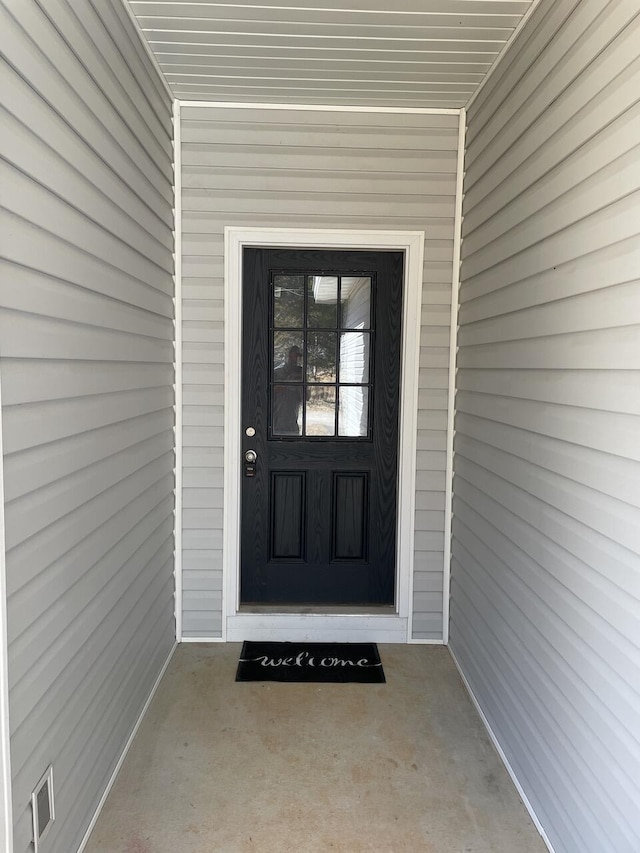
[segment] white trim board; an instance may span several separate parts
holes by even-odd
[[[182,556],[183,524],[183,338],[182,315],[182,176],[180,103],[175,99],[173,103],[174,157],[174,243],[175,283],[174,306],[175,321],[174,332],[175,348],[174,352],[175,426],[175,484],[174,545],[175,621],[176,641],[180,641],[182,637],[183,611],[183,579]]]
[[[177,641],[171,649],[167,658],[164,663],[126,743],[105,789],[78,849],[77,853],[83,853],[107,799],[130,748],[166,671],[178,646]]]
[[[319,614],[258,614],[243,613],[229,616],[227,620],[227,631],[228,641],[252,640],[261,641],[325,642],[372,642],[404,644],[407,639],[407,619],[392,616]]]
[[[221,643],[226,641],[221,637],[197,636],[199,637],[182,637],[179,643],[201,643],[205,644],[214,643]]]
[[[13,829],[12,784],[10,752],[8,657],[7,618],[6,555],[5,549],[4,482],[2,427],[2,417],[1,366],[0,369],[0,849],[8,853],[13,852]]]
[[[451,570],[451,554],[453,482],[453,474],[456,374],[460,274],[462,231],[462,211],[464,192],[464,170],[466,127],[466,112],[463,108],[460,112],[458,143],[455,211],[454,220],[454,244],[450,322],[448,399],[447,414],[446,462],[444,552],[443,581],[443,643],[447,645],[449,634],[449,613]]]
[[[309,111],[332,112],[376,113],[397,114],[436,115],[456,115],[460,114],[460,108],[440,108],[361,106],[289,103],[232,102],[220,101],[192,100],[180,100],[180,106],[187,107],[225,108],[231,109]]]
[[[369,641],[405,643],[411,637],[413,572],[419,351],[423,265],[425,234],[420,232],[225,227],[225,402],[223,556],[224,565],[222,638],[227,641],[280,639],[317,641],[356,638]],[[398,472],[398,499],[396,613],[389,615],[337,614],[239,613],[241,454],[241,403],[238,391],[241,373],[242,289],[242,250],[249,246],[262,247],[360,249],[404,251],[406,260],[403,299],[403,320]]]
[[[457,669],[464,686],[479,716],[483,723],[492,743],[499,755],[523,803],[543,841],[551,853],[555,853],[553,846],[536,814],[534,809],[519,781],[504,751],[471,687],[469,682],[456,656],[450,646],[446,646]]]

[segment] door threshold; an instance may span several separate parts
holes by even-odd
[[[392,605],[369,606],[267,605],[243,605],[241,611],[227,617],[226,628],[226,641],[231,642],[241,642],[247,640],[274,641],[334,642],[361,642],[406,643],[408,635],[408,618],[398,614]]]
[[[245,604],[240,606],[238,612],[242,614],[280,614],[313,615],[377,615],[390,616],[396,613],[394,605],[367,605],[363,606],[345,605],[298,605],[262,604]]]

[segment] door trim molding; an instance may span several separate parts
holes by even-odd
[[[251,639],[278,640],[407,642],[411,636],[413,586],[418,383],[422,288],[425,232],[235,227],[224,227],[225,322],[225,359],[224,468],[222,638],[228,641]],[[241,399],[239,391],[241,378],[242,286],[242,254],[245,247],[394,250],[404,252],[406,261],[403,295],[403,313],[398,472],[398,508],[397,531],[396,611],[393,615],[347,614],[261,614],[239,612],[240,518],[241,474]]]

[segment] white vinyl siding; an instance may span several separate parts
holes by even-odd
[[[417,115],[182,107],[182,178],[184,421],[183,625],[185,637],[220,637],[222,628],[223,409],[224,388],[223,226],[262,226],[426,231],[422,320],[416,510],[414,637],[441,640],[448,357],[458,125],[457,115]]]
[[[6,62],[2,67],[0,322],[6,540],[11,747],[15,853],[32,851],[30,793],[50,762],[54,767],[56,820],[45,846],[47,853],[70,853],[77,849],[131,731],[174,642],[173,521],[174,454],[172,105],[120,1],[39,4],[7,0],[0,5],[0,42]]]
[[[640,654],[640,214],[640,14],[637,2],[558,2],[543,0],[468,114],[456,416],[451,624],[450,645],[511,765],[557,853],[636,853],[640,848]]]

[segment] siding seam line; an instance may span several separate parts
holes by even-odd
[[[494,244],[501,241],[518,229],[528,231],[532,230],[530,220],[538,220],[552,209],[567,203],[567,196],[578,190],[591,179],[602,178],[601,173],[615,165],[620,160],[626,158],[631,159],[632,153],[637,161],[635,147],[630,149],[595,171],[540,207],[527,214],[524,218],[505,228],[496,236],[489,239],[474,249],[465,257],[465,261],[470,261],[475,255],[488,249]],[[629,189],[615,198],[568,222],[548,237],[552,237],[564,230],[587,220],[590,216],[594,216],[638,193],[638,189]],[[520,192],[518,196],[505,204],[489,216],[468,235],[476,234],[497,216],[504,215],[512,203],[516,202],[535,186],[532,185],[525,190]],[[543,238],[506,257],[507,260],[549,238]]]
[[[137,275],[121,267],[117,266],[105,257],[100,257],[79,244],[72,241],[43,226],[24,217],[20,213],[0,205],[0,211],[4,210],[12,217],[27,225],[31,229],[44,233],[48,237],[60,243],[97,262],[106,268],[117,271],[119,275],[127,277],[137,285],[149,290],[153,294],[171,298],[170,294],[142,279]],[[28,266],[21,262],[2,257],[4,260],[28,270],[60,279],[58,275],[48,273],[35,267]],[[163,275],[170,276],[171,272],[162,268],[158,265],[154,264]],[[79,285],[90,292],[105,295],[102,291],[94,290]],[[103,226],[97,226],[102,231],[111,235]],[[133,303],[127,303],[138,307],[142,307]],[[75,282],[68,282],[64,282],[70,284],[75,284]],[[87,221],[92,222],[87,216]]]
[[[526,559],[536,566],[545,575],[561,583],[538,559],[530,556],[522,546],[513,537],[508,535],[502,530],[488,517],[474,508],[468,500],[458,494],[456,500],[474,513],[485,523],[505,539],[509,547],[522,553]],[[582,562],[586,569],[598,579],[607,579],[596,567],[588,563],[580,556],[547,533],[541,533],[544,540],[543,544],[548,552],[554,548],[567,554],[571,560]],[[496,559],[504,563],[505,561],[489,543],[476,531],[457,515],[456,523],[466,528],[494,555]],[[501,508],[514,516],[518,525],[527,525],[533,529],[533,527],[520,512],[508,509],[501,500],[493,498],[494,502]],[[477,485],[458,473],[457,479],[462,481],[465,485],[476,491],[480,491]],[[615,580],[609,583],[624,594],[626,590]],[[589,610],[593,610],[592,604],[579,599]],[[523,581],[533,594],[540,598],[528,583]],[[594,531],[599,535],[605,538],[605,534]],[[622,678],[619,672],[615,671],[618,676]],[[563,511],[550,507],[558,512]],[[546,503],[539,498],[540,502]]]
[[[550,295],[543,301],[524,303],[519,307],[500,312],[498,308],[490,309],[494,312],[478,319],[464,321],[464,326],[470,326],[488,320],[502,318],[519,313],[524,313],[530,310],[560,303],[595,294],[599,294],[615,288],[637,283],[638,278],[631,273],[631,277],[613,281],[588,289],[573,292],[560,296]],[[470,306],[474,301],[485,298],[501,290],[506,290],[512,287],[516,287],[522,282],[513,282],[495,290],[469,299],[465,302],[465,306]],[[597,327],[595,331],[607,327]],[[613,243],[608,246],[614,246],[617,244]],[[597,254],[597,250],[592,254]]]
[[[589,249],[582,254],[577,255],[553,265],[528,273],[522,278],[514,277],[519,273],[514,273],[511,280],[506,283],[474,296],[461,299],[464,305],[470,304],[475,300],[481,299],[498,293],[503,290],[520,285],[533,279],[540,278],[551,271],[589,258],[589,256],[596,255],[623,243],[630,243],[635,240],[635,236],[628,236],[608,243],[595,249]],[[469,285],[473,278],[483,273],[478,273],[462,282],[463,294],[465,285]],[[555,232],[544,240],[553,238],[559,232]],[[535,303],[543,305],[557,300],[546,300],[544,303]],[[629,281],[619,282],[619,284],[632,282],[637,279],[630,279]],[[596,291],[581,291],[578,295]],[[606,288],[598,288],[595,290],[603,290]],[[512,256],[508,260],[516,256]]]
[[[80,284],[76,281],[66,279],[59,275],[37,267],[32,267],[21,261],[0,257],[0,264],[14,267],[56,284],[60,284],[74,291],[79,291],[92,297],[102,298],[111,303],[125,309],[133,309],[163,320],[171,320],[170,315],[161,313],[156,310],[135,303],[99,290],[93,289],[90,282]],[[2,306],[9,310],[13,310],[21,313],[54,319],[67,319],[48,314],[7,306]],[[164,290],[159,290],[155,287],[145,282],[140,282],[143,286],[163,296],[168,296]],[[92,325],[81,321],[74,321],[84,325]],[[18,217],[22,219],[19,214],[11,214]],[[16,358],[14,355],[8,358]]]
[[[585,214],[579,213],[576,218],[569,221],[547,234],[541,236],[533,242],[493,263],[470,274],[467,279],[467,283],[478,277],[507,263],[553,239],[577,226],[583,225],[611,208],[619,206],[638,195],[640,191],[636,189],[632,189],[615,199]],[[475,254],[503,238],[505,234],[514,229],[510,228],[507,231],[475,251],[464,260],[467,264]],[[560,264],[553,265],[537,272],[536,275],[549,271]],[[553,207],[562,196],[545,207]],[[538,218],[544,209],[542,209],[533,215]],[[606,248],[612,244],[608,243],[600,248]],[[575,258],[560,262],[569,263]]]
[[[159,514],[162,508],[163,503],[167,502],[168,494],[161,498],[146,512],[141,516],[136,516],[132,526],[125,530],[117,544],[105,551],[87,568],[86,575],[96,571],[97,564],[111,556],[115,548],[121,545],[122,540],[134,533],[137,527],[145,524],[155,514]],[[11,594],[14,596],[42,577],[44,572],[41,571],[31,577]],[[159,523],[149,532],[149,539],[155,535],[161,525],[169,517],[170,513],[166,512],[160,519]],[[28,624],[17,633],[12,641],[18,641],[23,636],[25,632],[33,628],[35,620]],[[60,601],[68,590],[75,586],[77,582],[73,582],[62,591],[58,597],[53,603],[52,607],[58,605]],[[159,485],[166,477],[166,475],[153,484],[141,494],[146,495]],[[128,560],[132,559],[148,540],[145,540],[142,544],[134,549],[129,555]],[[117,577],[118,571],[100,589],[106,588]],[[11,686],[14,688],[18,686],[27,673],[25,673]],[[77,620],[75,618],[59,633],[62,633]],[[153,556],[165,545],[167,539],[165,538]],[[67,551],[56,562],[62,561],[69,552]],[[108,519],[107,523],[112,521],[116,514]],[[129,507],[135,500],[130,502],[123,508]],[[95,596],[90,600],[89,605],[94,600]]]
[[[107,235],[126,247],[136,256],[141,258],[164,273],[168,272],[160,263],[147,255],[133,244],[126,241],[123,237],[111,230],[108,226],[94,218],[71,201],[65,198],[49,186],[25,171],[19,166],[10,161],[2,159],[4,163],[49,195],[52,199],[69,208],[92,225],[99,228],[102,233]],[[158,242],[152,233],[143,228],[147,235],[167,251],[167,247]],[[24,219],[21,214],[3,205],[4,209]],[[129,215],[116,204],[123,217]],[[47,233],[53,234],[60,239],[65,239],[58,236],[56,232],[48,231]],[[103,198],[107,198],[101,191],[97,190]]]
[[[592,451],[605,457],[613,457],[626,463],[640,461],[622,452],[618,453],[611,450],[606,450],[599,446],[584,443],[585,439],[573,440],[560,436],[549,431],[534,427],[530,424],[526,426],[515,422],[515,417],[507,421],[504,415],[492,417],[488,414],[481,414],[468,408],[461,408],[458,412],[466,418],[491,424],[495,423],[513,430],[534,435],[543,439],[561,443],[570,447],[585,450]],[[481,401],[485,397],[496,397],[506,400],[537,404],[541,401],[532,400],[507,394],[494,394],[461,389],[463,393],[480,396]],[[553,401],[542,401],[550,409],[556,409],[565,413],[568,409],[579,409],[588,412],[594,411],[583,406],[571,406]],[[519,458],[557,474],[557,469],[544,466],[518,454],[514,454]],[[584,480],[578,480],[567,475],[561,475],[570,481],[584,484]],[[480,439],[489,446],[499,449],[504,449],[496,445]],[[596,491],[602,492],[604,490],[591,487]],[[608,412],[608,410],[601,409],[595,411]],[[467,437],[474,437],[467,433]]]
[[[149,334],[116,327],[100,323],[98,319],[93,323],[73,318],[56,316],[51,313],[44,314],[27,310],[23,308],[16,308],[4,306],[2,310],[9,315],[19,315],[24,318],[34,318],[55,324],[63,323],[75,329],[92,330],[100,329],[115,335],[125,335],[147,343],[154,341],[167,343],[169,339],[165,336]],[[150,361],[132,360],[134,364],[143,363],[147,364],[168,363]],[[61,282],[65,285],[69,284],[73,287],[75,283]],[[97,358],[90,360],[97,361],[105,361]],[[68,358],[69,362],[76,359]],[[42,277],[47,277],[46,271]],[[57,361],[66,359],[51,359]],[[128,303],[120,303],[125,305]],[[140,309],[145,311],[148,309]],[[163,315],[155,315],[161,317]]]
[[[523,463],[530,467],[554,476],[561,481],[556,491],[561,487],[566,484],[579,486],[578,491],[583,490],[589,493],[593,493],[597,496],[603,496],[627,507],[636,508],[625,500],[611,495],[603,491],[538,464],[509,451],[469,435],[463,435],[469,444],[486,446],[492,451],[500,453],[513,458],[518,463]],[[586,524],[580,518],[578,514],[572,515],[566,510],[544,498],[519,483],[515,479],[509,480],[502,474],[498,474],[494,469],[481,464],[465,451],[457,450],[460,456],[485,471],[499,478],[527,496],[543,503],[548,507],[566,516],[576,522]],[[610,534],[598,529],[591,527],[592,530],[615,544],[619,544],[631,553],[635,553],[629,545],[617,542]],[[512,512],[508,507],[504,507],[507,511]]]

